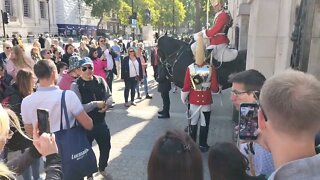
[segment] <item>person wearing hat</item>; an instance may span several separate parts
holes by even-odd
[[[184,84],[181,94],[181,99],[184,104],[189,103],[190,105],[190,118],[190,124],[189,124],[191,131],[190,135],[196,143],[197,137],[198,122],[200,121],[199,147],[202,152],[205,152],[209,150],[209,145],[208,147],[207,141],[210,119],[212,99],[212,92],[218,92],[219,89],[217,80],[217,76],[216,71],[214,67],[205,62],[205,52],[203,44],[203,39],[199,38],[197,47],[196,51],[195,62],[188,66],[187,70],[185,75]],[[202,31],[197,35],[202,36]]]
[[[66,73],[63,74],[60,81],[58,82],[58,86],[63,90],[70,90],[70,87],[73,81],[74,83],[75,79],[79,77],[80,73],[79,63],[81,59],[80,56],[71,56],[69,59],[69,67]]]
[[[93,121],[93,128],[91,131],[87,131],[87,135],[90,143],[92,143],[95,139],[99,147],[100,156],[99,157],[98,169],[101,175],[107,176],[105,170],[108,164],[109,154],[111,146],[110,139],[111,139],[110,132],[105,120],[106,111],[112,104],[112,99],[111,92],[106,82],[102,77],[94,75],[93,70],[94,67],[91,59],[87,57],[80,60],[79,65],[81,69],[80,77],[76,81],[71,84],[71,90],[75,92],[79,98],[85,110],[92,119]]]

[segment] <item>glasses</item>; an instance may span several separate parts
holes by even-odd
[[[256,95],[260,93],[259,91],[253,91],[253,94],[256,100],[257,105],[258,103],[259,108],[261,111],[266,122],[268,119],[264,110],[262,107],[261,102],[260,104],[259,97]]]
[[[11,49],[13,47],[4,47],[7,49]]]
[[[246,93],[249,93],[249,91],[243,91],[243,92],[235,90],[232,90],[231,93],[231,95],[239,96]]]
[[[135,52],[132,50],[130,51],[128,52]]]
[[[92,70],[94,68],[91,66],[87,67],[82,67],[82,71],[84,72],[88,70],[86,69]]]

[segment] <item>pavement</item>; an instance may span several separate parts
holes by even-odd
[[[137,101],[137,106],[125,107],[123,94],[124,88],[124,82],[120,80],[115,80],[113,84],[113,96],[115,103],[114,108],[106,113],[106,121],[110,129],[111,136],[111,149],[110,153],[109,164],[106,170],[109,174],[109,178],[105,178],[97,173],[93,178],[97,180],[103,179],[114,180],[147,180],[147,167],[149,156],[155,141],[169,129],[179,129],[183,130],[187,125],[186,114],[186,106],[181,103],[179,88],[176,93],[170,92],[171,107],[170,112],[171,119],[157,119],[157,112],[162,109],[162,102],[160,94],[157,91],[157,84],[151,75],[148,83],[150,93],[154,98],[150,100],[144,98],[143,88],[141,88],[142,99]],[[232,106],[229,99],[230,93],[230,89],[224,91],[219,95],[214,95],[213,111],[212,112],[208,140],[208,144],[211,146],[218,142],[233,142]],[[203,153],[204,179],[209,180],[208,159],[208,153]],[[95,144],[93,147],[98,160],[99,152],[98,146]],[[152,67],[148,67],[148,74],[153,74]],[[41,171],[41,177],[45,177],[42,166]],[[19,179],[22,179],[20,175]]]

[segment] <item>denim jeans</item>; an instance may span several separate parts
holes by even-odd
[[[145,95],[148,95],[148,88],[147,77],[145,74],[143,77],[143,82]],[[138,81],[136,88],[136,90],[138,94],[139,97],[140,95],[140,91],[139,90],[140,88],[139,87],[140,83]]]

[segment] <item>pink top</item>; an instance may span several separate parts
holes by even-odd
[[[69,73],[66,73],[62,74],[62,77],[59,83],[58,82],[58,87],[59,85],[60,89],[65,90],[70,90],[70,87],[72,83],[75,79],[76,78],[72,77]]]
[[[24,69],[28,70],[32,72],[34,74],[33,70],[34,62],[34,61],[30,59],[25,57],[25,60],[28,65],[29,66],[21,67],[17,67],[10,59],[8,60],[6,65],[7,73],[12,76],[14,80],[16,80],[16,76],[19,70]],[[37,78],[33,75],[35,79]]]
[[[105,80],[106,78],[106,74],[105,70],[107,67],[107,61],[103,61],[98,58],[94,59],[96,60],[93,60],[94,71],[94,75],[97,75],[103,77]]]

